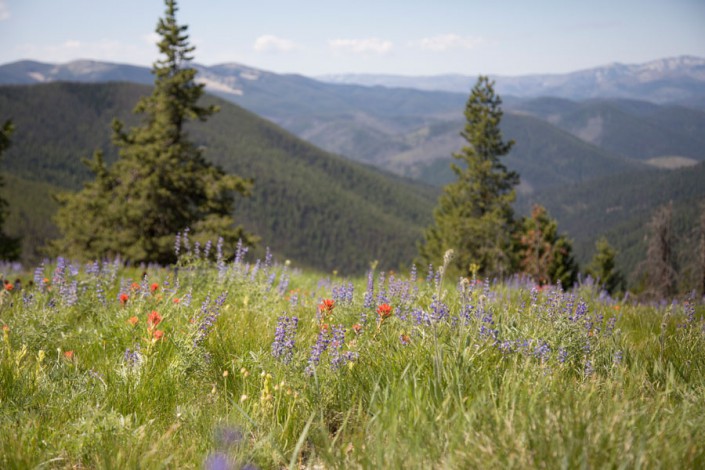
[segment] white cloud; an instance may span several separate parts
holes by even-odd
[[[142,36],[143,41],[148,44],[151,45],[156,45],[160,42],[161,38],[159,34],[155,32],[151,32]]]
[[[5,0],[0,0],[0,21],[9,19],[11,15],[8,7]]]
[[[374,54],[383,55],[388,53],[392,50],[393,46],[392,42],[375,38],[368,38],[364,39],[335,39],[329,41],[329,47],[336,51],[352,52],[358,54]]]
[[[485,44],[487,42],[484,38],[467,36],[465,37],[454,34],[445,34],[432,37],[428,37],[409,43],[413,47],[417,47],[423,50],[432,51],[446,51],[452,49],[472,49]]]
[[[256,52],[264,53],[271,52],[279,53],[282,52],[290,52],[298,48],[297,46],[293,41],[275,36],[276,35],[262,35],[256,39],[253,47]]]

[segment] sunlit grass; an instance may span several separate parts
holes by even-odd
[[[111,264],[78,269],[64,264],[45,266],[34,286],[2,293],[0,308],[3,340],[0,356],[0,468],[215,468],[225,461],[229,466],[359,468],[614,468],[655,467],[698,468],[705,465],[705,370],[703,305],[693,299],[662,307],[621,303],[600,296],[595,286],[584,286],[568,294],[553,286],[540,291],[522,278],[492,285],[471,280],[458,284],[419,280],[388,273],[375,273],[371,279],[348,280],[333,276],[324,279],[283,265],[210,262],[194,259],[175,268],[127,269]]]

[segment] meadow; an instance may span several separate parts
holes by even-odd
[[[61,259],[43,263],[18,286],[7,286],[0,296],[0,468],[211,468],[705,468],[705,305],[696,296],[650,305],[610,297],[589,281],[568,292],[557,286],[536,286],[528,279],[517,277],[501,281],[444,278],[442,266],[397,273],[371,270],[366,278],[352,279],[301,271],[282,261],[250,260],[244,248],[226,261],[219,247],[191,246],[183,239],[176,267],[126,267],[118,261],[81,265]],[[6,265],[4,275],[12,281],[17,274]]]

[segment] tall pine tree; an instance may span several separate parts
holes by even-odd
[[[188,42],[187,27],[176,22],[177,7],[175,0],[166,0],[166,15],[159,20],[156,31],[162,39],[157,44],[162,57],[152,65],[155,83],[152,95],[140,99],[133,112],[143,115],[141,125],[126,131],[120,120],[113,121],[113,142],[119,149],[119,160],[109,168],[104,164],[101,152],[96,152],[93,162],[86,162],[97,177],[76,194],[65,194],[58,198],[61,205],[55,220],[64,237],[52,243],[54,250],[63,255],[86,258],[120,255],[134,262],[154,262],[165,264],[175,261],[173,249],[175,234],[189,227],[194,239],[214,239],[221,235],[227,243],[234,243],[241,238],[246,242],[252,241],[239,227],[235,229],[233,220],[234,192],[246,195],[252,182],[225,173],[205,160],[202,151],[189,138],[186,128],[188,121],[206,121],[217,109],[213,106],[203,107],[198,104],[204,86],[195,82],[196,70],[190,66],[194,49]]]
[[[515,186],[519,184],[519,176],[505,167],[500,158],[508,154],[514,141],[504,141],[499,127],[503,113],[501,109],[501,98],[495,94],[492,82],[485,76],[480,76],[472,91],[465,108],[466,125],[461,135],[468,143],[453,157],[461,162],[451,166],[458,180],[445,186],[434,213],[435,225],[427,229],[424,242],[419,248],[421,256],[427,262],[439,264],[446,250],[453,249],[455,254],[452,264],[453,274],[468,275],[471,263],[477,265],[481,276],[501,276],[511,271],[513,265],[512,240],[515,224],[513,210],[511,205],[515,198]]]
[[[19,259],[21,248],[20,243],[20,239],[6,235],[3,229],[8,206],[7,202],[4,198],[0,198],[0,260],[8,260],[13,261]],[[14,129],[12,122],[8,120],[0,128],[0,156],[10,145],[10,137]],[[0,175],[0,189],[5,185]]]

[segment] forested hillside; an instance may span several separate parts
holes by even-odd
[[[673,202],[673,230],[675,241],[676,264],[680,272],[681,287],[693,286],[699,269],[697,256],[698,230],[700,204],[705,202],[705,161],[695,166],[676,170],[661,170],[653,169],[629,173],[598,179],[585,183],[537,192],[520,200],[520,211],[528,213],[531,203],[539,203],[545,206],[559,222],[561,231],[567,231],[575,243],[576,254],[582,263],[587,262],[594,252],[594,241],[603,233],[619,252],[617,260],[621,270],[627,275],[630,285],[638,286],[641,276],[640,264],[645,260],[649,221],[658,207]]]
[[[222,109],[204,126],[192,126],[193,141],[206,147],[206,156],[229,172],[255,179],[255,186],[251,198],[237,201],[236,220],[262,238],[262,245],[270,246],[279,256],[292,259],[300,264],[328,270],[335,269],[361,272],[375,259],[388,268],[406,265],[413,258],[422,227],[428,223],[436,195],[435,189],[372,169],[324,152],[245,110],[210,96],[207,101],[217,103]],[[25,181],[47,183],[74,191],[90,175],[80,161],[98,148],[106,150],[106,161],[114,161],[116,154],[110,143],[110,122],[114,116],[135,124],[131,110],[139,96],[149,93],[149,87],[131,84],[95,84],[54,83],[44,85],[0,87],[0,107],[5,115],[12,118],[17,129],[4,163],[7,172],[18,177],[10,201],[27,191]],[[14,233],[22,233],[27,227],[39,227],[29,238],[37,240],[51,235],[51,230],[38,222],[46,216],[37,215],[31,224],[7,227]],[[44,207],[50,203],[47,199],[36,203]]]

